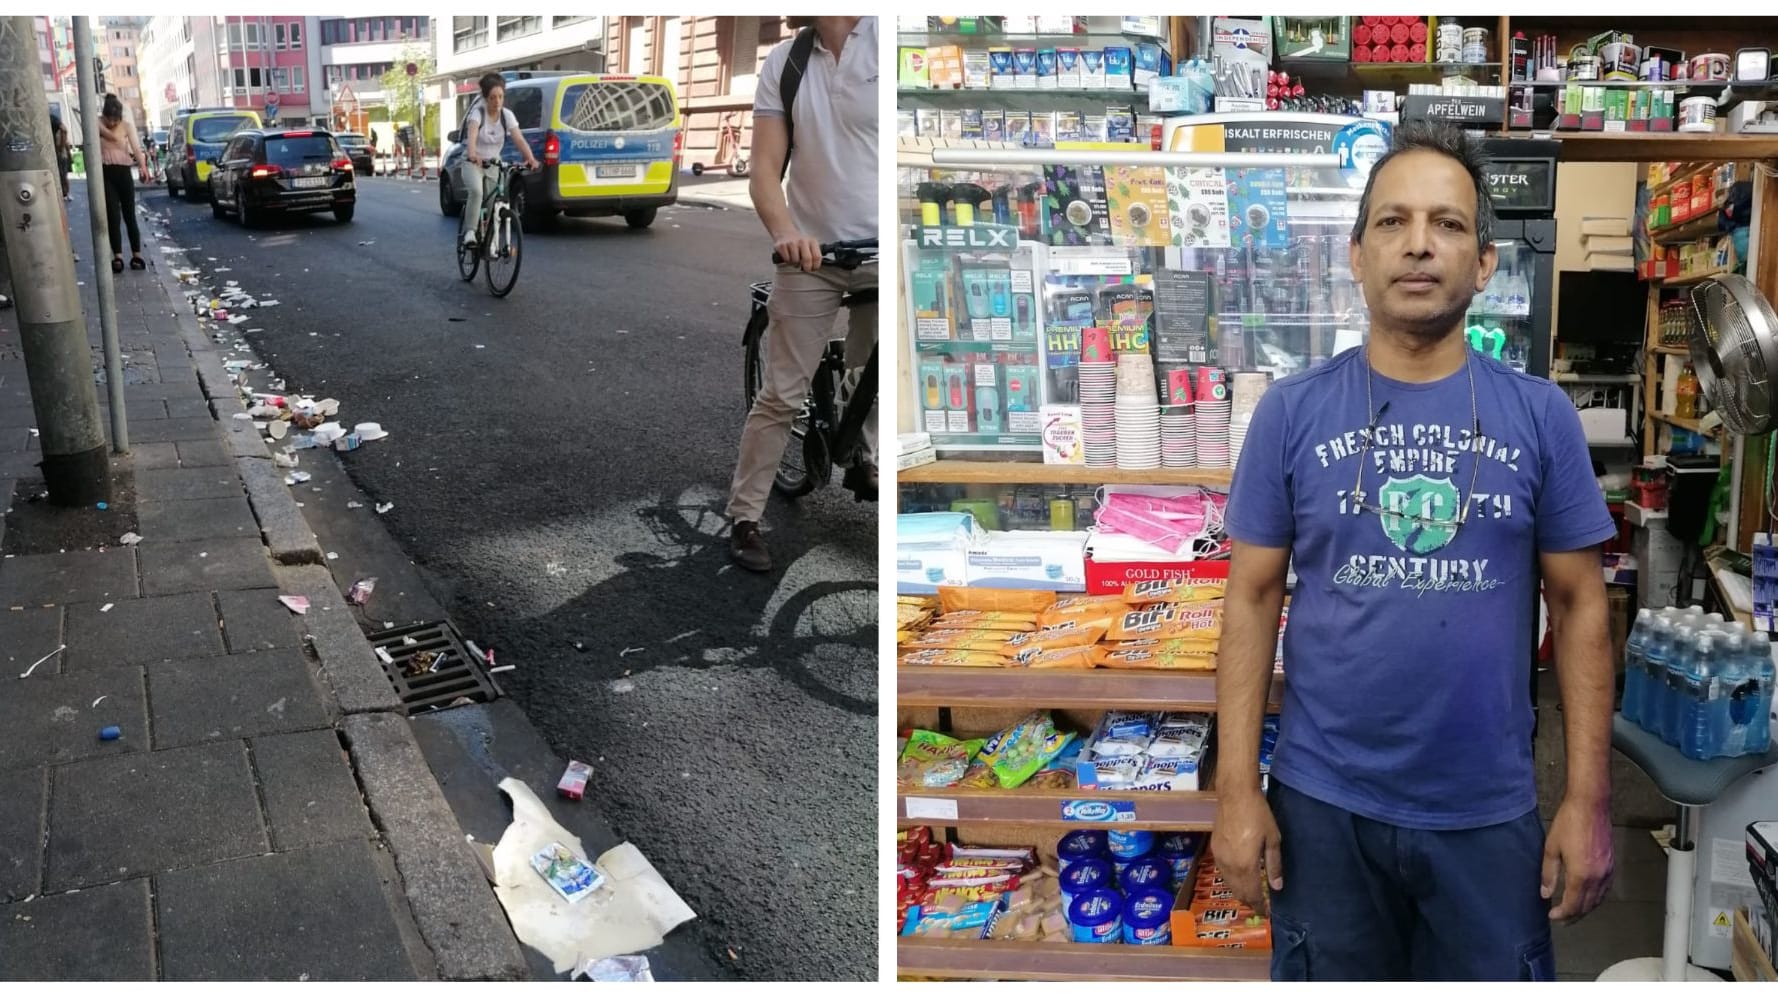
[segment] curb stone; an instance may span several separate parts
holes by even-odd
[[[304,633],[310,641],[342,715],[376,712],[398,712],[402,708],[400,700],[327,568],[323,565],[280,566],[276,572],[281,593],[307,595],[312,607],[303,620]]]
[[[324,560],[318,540],[284,483],[281,470],[266,457],[237,457],[236,468],[247,489],[249,502],[259,523],[263,537],[275,561],[284,565],[322,564]]]
[[[446,980],[517,980],[525,978],[528,964],[478,861],[466,843],[405,718],[388,712],[347,717],[341,728],[374,822],[392,851],[415,922],[437,960],[439,978]]]

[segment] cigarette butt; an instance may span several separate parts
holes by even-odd
[[[487,672],[491,674],[509,671],[516,669],[516,664],[509,664],[490,668]]]

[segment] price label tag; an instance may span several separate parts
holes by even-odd
[[[1132,822],[1137,819],[1135,803],[1131,801],[1065,800],[1061,804],[1061,819],[1068,822],[1099,823]]]
[[[910,819],[958,820],[957,800],[915,797],[910,796],[904,799],[905,816]]]

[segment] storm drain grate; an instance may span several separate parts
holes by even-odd
[[[483,702],[494,700],[500,693],[462,637],[449,622],[440,621],[405,626],[369,634],[366,638],[379,653],[378,659],[409,715],[446,706],[462,698]]]

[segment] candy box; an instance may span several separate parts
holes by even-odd
[[[597,890],[605,884],[605,875],[560,843],[552,843],[532,856],[532,867],[560,894],[570,903],[576,902]]]

